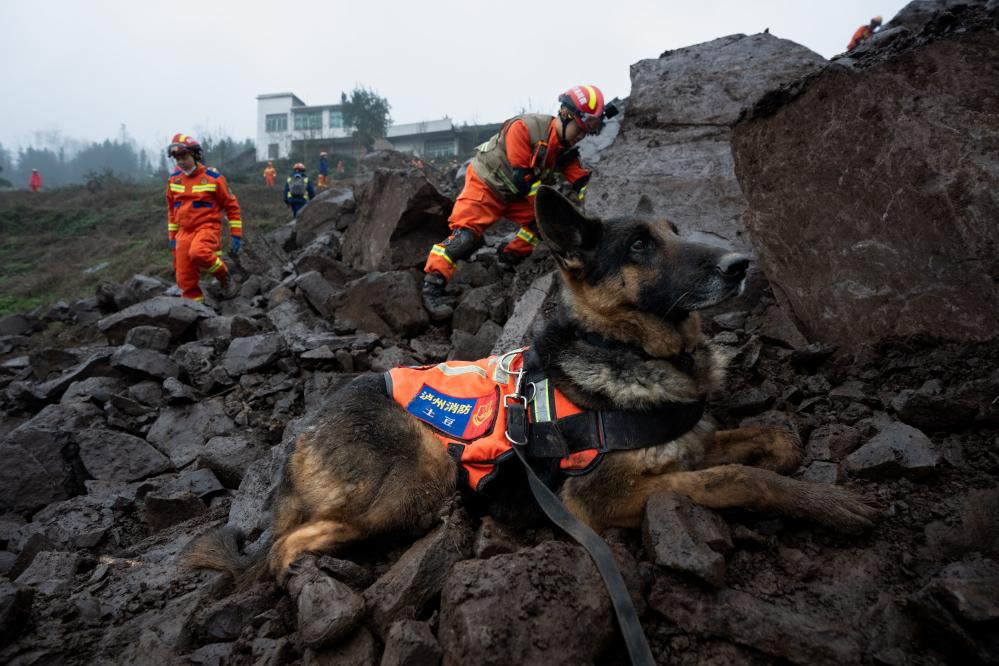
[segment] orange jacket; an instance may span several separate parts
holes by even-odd
[[[862,25],[855,32],[848,45],[847,50],[851,50],[862,43],[868,40],[873,34],[869,25]]]
[[[36,191],[42,188],[42,180],[41,176],[39,172],[35,171],[31,175],[29,179],[29,186],[32,191]]]
[[[221,224],[223,209],[228,220],[231,236],[242,237],[242,226],[239,205],[236,198],[229,189],[225,177],[216,169],[199,164],[189,176],[177,169],[170,174],[166,189],[166,196],[168,208],[168,238],[173,240],[180,229],[192,230],[203,224],[210,223]]]
[[[547,142],[548,149],[545,155],[544,164],[531,164],[537,147],[531,145],[528,127],[524,121],[520,119],[514,120],[507,129],[506,138],[506,148],[507,158],[512,168],[530,168],[535,167],[545,171],[554,170],[556,160],[564,149],[559,141],[556,129],[557,118],[553,118],[549,126]],[[573,184],[582,177],[589,175],[588,171],[582,168],[578,158],[575,158],[560,169],[568,182]]]
[[[523,350],[505,357],[513,359],[501,362],[502,356],[493,356],[474,362],[452,361],[432,366],[397,368],[385,373],[390,396],[409,412],[429,426],[451,456],[460,463],[459,476],[472,490],[479,490],[496,473],[495,465],[515,453],[506,437],[506,406],[503,396],[514,392],[516,376],[506,371],[515,372],[523,366]],[[531,388],[521,387],[525,393],[529,393],[528,416],[531,423],[555,421],[582,412],[544,379]],[[595,450],[581,450],[561,459],[560,468],[567,472],[584,473],[592,468],[600,454]]]
[[[269,166],[265,168],[263,174],[265,179],[269,181],[273,180],[277,173],[276,167]]]

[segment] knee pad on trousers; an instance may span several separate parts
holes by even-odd
[[[454,230],[452,234],[440,244],[450,259],[455,262],[466,259],[472,255],[484,243],[483,239],[467,228],[459,228]]]

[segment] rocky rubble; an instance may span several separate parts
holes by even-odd
[[[294,437],[342,385],[364,371],[482,355],[526,343],[551,310],[559,288],[544,246],[513,272],[497,263],[494,253],[512,226],[496,225],[450,287],[457,303],[453,322],[432,326],[418,306],[418,271],[430,243],[439,239],[449,202],[402,156],[375,154],[356,188],[331,188],[303,209],[300,219],[265,238],[249,236],[238,265],[244,272],[238,298],[199,305],[164,294],[169,286],[141,275],[124,285],[105,285],[94,299],[0,319],[0,660],[4,663],[389,664],[625,663],[626,658],[607,596],[591,561],[579,546],[543,523],[503,523],[457,497],[413,533],[389,535],[300,560],[283,588],[266,579],[237,589],[225,575],[177,567],[182,548],[207,529],[226,526],[243,531],[245,552],[256,553],[270,541],[268,508]],[[705,335],[733,357],[728,385],[708,406],[721,427],[776,425],[796,430],[804,445],[804,461],[795,475],[818,483],[847,484],[883,511],[874,532],[847,538],[798,521],[736,510],[713,512],[672,493],[653,496],[640,529],[607,533],[658,663],[996,663],[999,659],[999,523],[995,515],[999,474],[999,342],[952,342],[923,335],[884,339],[855,349],[808,341],[782,307],[787,299],[762,285],[705,316]],[[689,100],[725,116],[705,119],[712,132],[727,132],[740,100],[749,104],[790,74],[814,66],[814,54],[770,36],[727,38],[652,62],[668,71],[693,53],[730,63],[763,51],[773,55],[736,95],[689,91]],[[650,141],[680,129],[661,96],[703,64],[692,61],[668,77],[638,75],[619,139],[603,154],[595,183],[615,183],[620,195],[593,206],[632,209],[648,183],[627,180],[628,132]],[[74,334],[77,347],[53,347],[45,328],[56,320]],[[735,221],[742,205],[720,197]]]

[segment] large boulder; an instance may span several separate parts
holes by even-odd
[[[889,337],[923,333],[959,340],[983,340],[997,335],[996,314],[999,309],[999,225],[999,163],[994,159],[999,140],[999,71],[996,66],[999,36],[983,3],[970,3],[959,10],[932,12],[923,27],[897,27],[892,38],[834,63],[810,79],[766,97],[734,131],[732,147],[739,181],[751,207],[746,224],[778,299],[809,339],[852,349]]]
[[[643,194],[649,198],[653,213],[675,222],[684,234],[703,241],[722,243],[746,252],[751,249],[742,218],[747,206],[736,179],[730,148],[731,130],[743,108],[751,105],[771,89],[819,69],[826,61],[819,55],[798,44],[766,34],[727,36],[702,44],[663,53],[660,58],[640,61],[631,67],[632,90],[619,135],[611,147],[603,151],[587,196],[587,211],[606,217],[635,211]]]
[[[353,212],[356,208],[353,189],[349,187],[333,185],[320,193],[301,210],[294,225],[295,235],[295,240],[297,247],[304,247],[317,238],[320,234],[327,233],[337,228],[338,224],[343,216]]]
[[[432,245],[449,235],[447,221],[453,202],[440,194],[420,171],[412,169],[399,170],[376,169],[369,182],[357,191],[359,214],[357,219],[345,233],[343,244],[343,260],[356,268],[368,271],[401,269],[422,265]]]

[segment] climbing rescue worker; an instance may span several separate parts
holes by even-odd
[[[863,25],[858,28],[851,39],[847,47],[847,52],[869,40],[882,24],[882,16],[874,16],[868,25]]]
[[[202,165],[202,148],[194,138],[185,134],[175,134],[167,150],[169,157],[175,160],[176,168],[170,175],[166,190],[168,210],[168,235],[170,248],[173,255],[176,279],[184,297],[203,302],[204,296],[199,284],[201,272],[205,271],[216,278],[222,290],[224,299],[235,295],[237,287],[235,280],[221,258],[221,228],[223,211],[228,221],[231,240],[230,251],[232,255],[238,254],[241,245],[242,225],[239,205],[224,176],[218,170]]]
[[[314,198],[315,194],[314,188],[306,174],[306,168],[303,163],[294,163],[292,175],[287,178],[284,188],[284,202],[291,208],[293,217],[297,217],[299,211],[310,199]]]
[[[498,259],[506,263],[515,263],[530,254],[539,241],[534,212],[535,195],[540,185],[553,183],[556,171],[560,171],[576,191],[579,201],[583,200],[590,174],[579,163],[578,150],[572,147],[585,135],[600,133],[605,115],[604,96],[596,86],[583,85],[572,88],[559,97],[560,107],[557,115],[525,114],[507,120],[496,135],[478,147],[465,175],[465,184],[449,218],[451,236],[432,247],[424,268],[423,303],[432,320],[441,322],[451,316],[453,310],[444,291],[459,260],[466,259],[482,244],[481,235],[502,216],[522,226],[514,239],[502,249]]]
[[[275,180],[277,171],[272,162],[274,161],[268,160],[267,166],[263,172],[263,176],[267,187],[273,189],[275,184]]]

